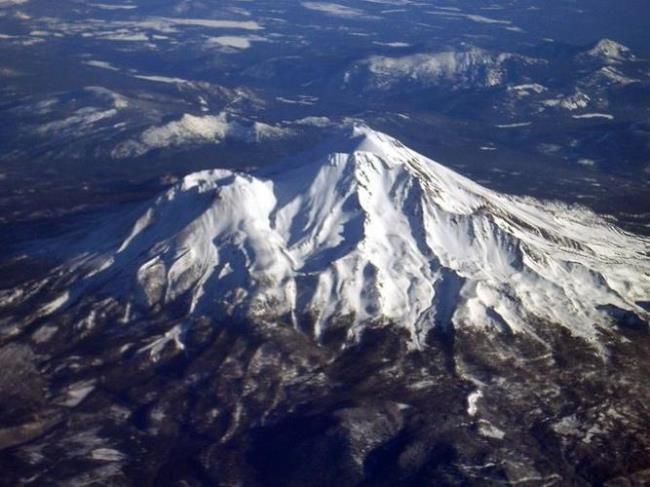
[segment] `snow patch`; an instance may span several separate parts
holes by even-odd
[[[635,56],[629,48],[617,42],[610,39],[602,39],[591,49],[586,53],[591,56],[599,59],[607,63],[618,64],[627,61],[631,61],[635,60]]]
[[[508,70],[508,63],[515,62],[532,63],[536,60],[509,53],[493,53],[477,48],[471,48],[463,51],[449,51],[431,54],[427,53],[416,54],[400,57],[372,56],[358,65],[357,70],[367,70],[373,86],[378,89],[388,89],[401,82],[416,83],[424,85],[434,85],[442,83],[450,83],[456,88],[471,86],[493,87],[503,84]],[[350,71],[346,76],[346,81],[350,81],[355,73]]]
[[[245,125],[230,117],[226,112],[216,115],[199,115],[185,114],[178,120],[170,122],[164,125],[150,128],[146,130],[135,140],[130,140],[119,145],[112,151],[112,157],[117,158],[136,157],[141,156],[153,150],[194,144],[219,143],[228,138],[254,142],[258,142],[268,139],[281,138],[291,135],[291,130],[272,126],[259,122],[255,122],[250,125]]]
[[[95,388],[96,380],[90,380],[86,381],[82,381],[71,385],[66,389],[66,396],[61,403],[67,407],[77,407]]]
[[[614,116],[610,114],[600,113],[584,113],[586,114],[575,115],[571,116],[575,119],[597,119],[599,118],[609,120],[613,120]]]
[[[359,9],[339,4],[326,2],[302,2],[301,4],[304,8],[337,17],[351,19],[368,18],[369,16],[363,11]]]
[[[477,390],[469,394],[467,399],[468,403],[467,412],[470,416],[474,416],[477,414],[478,410],[477,404],[479,399],[483,397],[482,391],[478,388]]]

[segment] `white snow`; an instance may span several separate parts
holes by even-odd
[[[497,86],[503,83],[507,71],[506,63],[513,60],[526,63],[536,62],[535,60],[509,53],[494,53],[478,48],[471,48],[466,50],[456,51],[447,51],[436,53],[421,53],[399,57],[373,56],[360,63],[359,68],[368,70],[374,88],[387,89],[401,82],[414,82],[427,85],[431,85],[443,82],[452,83],[459,87],[471,84],[479,84],[485,86]],[[345,79],[350,80],[353,73],[348,73]]]
[[[281,97],[280,96],[276,97],[276,100],[283,103],[295,105],[299,105],[310,106],[315,104],[318,99],[319,98],[305,95],[300,95],[295,98],[291,98]],[[311,118],[310,116],[306,118]]]
[[[183,331],[182,325],[176,325],[162,336],[154,339],[147,345],[139,350],[140,353],[144,352],[148,352],[153,361],[157,361],[162,352],[168,344],[172,344],[176,350],[182,351],[185,347],[181,339]]]
[[[69,301],[70,294],[67,290],[60,295],[56,298],[45,305],[39,310],[39,314],[45,316],[52,314],[60,309]]]
[[[582,158],[577,160],[578,164],[589,167],[591,167],[595,166],[596,162],[594,160],[586,158]]]
[[[499,128],[504,129],[517,128],[521,128],[526,127],[532,125],[532,122],[514,122],[516,123],[502,124],[497,124],[496,127]]]
[[[507,87],[509,92],[514,92],[518,98],[522,98],[536,94],[540,94],[548,90],[546,87],[537,83],[530,83],[528,84],[523,84],[511,86]]]
[[[176,77],[171,77],[156,75],[135,75],[132,77],[143,80],[155,82],[171,84],[185,84],[190,83],[190,81],[182,78]]]
[[[373,44],[386,47],[397,48],[406,48],[411,46],[411,44],[404,42],[397,41],[393,42],[384,42],[374,41]]]
[[[125,459],[125,455],[119,451],[115,449],[111,448],[97,448],[92,451],[90,455],[90,459],[111,462],[118,462]]]
[[[39,344],[44,343],[48,341],[55,335],[58,330],[58,328],[54,326],[50,326],[44,325],[32,334],[32,338],[35,342]]]
[[[300,119],[292,121],[293,124],[298,125],[319,127],[323,128],[332,126],[335,124],[332,120],[327,117],[320,117],[310,116],[312,117],[307,117]]]
[[[614,84],[624,86],[639,82],[639,79],[629,77],[619,71],[612,66],[604,66],[592,76],[589,81],[593,84],[598,85],[603,83],[608,84]]]
[[[95,380],[87,380],[89,381],[84,381],[73,384],[67,388],[66,392],[66,396],[62,403],[64,406],[71,407],[75,407],[81,403],[95,388]]]
[[[77,110],[71,115],[64,119],[46,123],[37,127],[37,134],[44,136],[48,136],[54,133],[65,130],[73,132],[78,134],[91,128],[96,124],[110,118],[114,117],[119,111],[115,108],[104,110],[94,107],[84,107]]]
[[[119,93],[100,86],[89,86],[84,88],[84,90],[97,96],[102,97],[108,99],[112,101],[113,108],[120,110],[129,107],[128,99]]]
[[[143,155],[156,149],[194,144],[219,143],[228,137],[235,139],[257,142],[262,140],[285,137],[292,132],[288,129],[273,126],[258,122],[246,126],[223,112],[217,115],[199,115],[185,114],[178,120],[172,121],[164,125],[152,127],[144,131],[137,139],[129,140],[117,146],[112,152],[113,158],[122,158]]]
[[[591,50],[587,51],[590,56],[598,58],[609,64],[618,64],[627,61],[633,61],[635,57],[629,48],[617,42],[610,39],[601,39]]]
[[[479,425],[479,433],[484,436],[494,439],[500,440],[505,437],[505,432],[488,422],[484,420],[482,420]]]
[[[333,16],[344,18],[349,18],[353,19],[358,18],[366,18],[368,17],[362,10],[335,3],[325,2],[313,2],[302,2],[302,6],[307,9],[324,13]]]
[[[156,17],[139,23],[144,27],[149,27],[158,28],[158,30],[166,30],[160,28],[160,24],[164,25],[179,26],[186,26],[201,27],[219,29],[261,30],[262,26],[254,21],[240,21],[228,20],[206,19],[178,18]]]
[[[19,5],[26,3],[27,3],[28,0],[0,0],[0,8],[7,7],[9,7]]]
[[[208,42],[220,45],[220,46],[240,49],[246,49],[250,48],[251,44],[251,40],[249,38],[240,36],[220,36],[216,37],[210,38],[209,37]]]
[[[190,174],[150,204],[128,234],[118,240],[100,231],[90,241],[113,242],[114,251],[96,256],[85,272],[96,282],[105,274],[107,287],[123,274],[133,287],[115,284],[115,294],[146,296],[140,305],[153,306],[168,303],[189,292],[189,313],[227,316],[232,313],[265,318],[292,316],[295,321],[308,312],[314,317],[317,337],[338,317],[351,318],[350,338],[357,336],[369,320],[383,320],[408,329],[415,347],[438,319],[460,325],[532,334],[531,317],[565,328],[597,346],[601,328],[611,328],[610,319],[598,306],[611,304],[648,320],[648,313],[635,303],[650,296],[649,239],[628,234],[585,209],[495,193],[406,148],[396,140],[360,125],[348,136],[332,142],[330,148],[308,160],[287,162],[248,175],[223,169]],[[220,117],[186,117],[149,133],[139,141],[148,147],[179,143],[189,138],[214,141],[229,130]],[[181,330],[176,329],[145,347],[155,357],[169,341],[182,349]]]
[[[103,34],[96,36],[100,39],[113,41],[124,42],[148,42],[150,39],[148,35],[144,33],[140,32],[128,33],[130,32],[118,32],[114,33],[109,33]]]
[[[589,119],[600,118],[609,120],[613,120],[614,116],[610,114],[600,113],[584,113],[586,114],[574,115],[573,116],[574,119]]]
[[[478,410],[477,404],[479,399],[483,396],[482,391],[479,389],[469,394],[467,399],[468,403],[467,412],[470,416],[474,416],[477,414]]]
[[[139,8],[137,5],[127,4],[114,4],[96,3],[92,3],[87,5],[94,7],[104,10],[131,10]]]
[[[572,111],[585,108],[588,106],[591,100],[588,95],[578,90],[573,95],[565,96],[561,96],[557,98],[545,100],[543,101],[543,105],[550,107],[556,107]]]
[[[509,20],[496,19],[480,15],[463,13],[463,12],[454,11],[446,9],[440,9],[437,11],[432,11],[426,12],[432,15],[436,15],[445,17],[460,18],[464,18],[471,21],[478,23],[487,24],[497,24],[510,26],[513,23]]]
[[[114,71],[119,71],[119,69],[113,66],[109,63],[104,61],[96,60],[89,60],[84,62],[84,64],[85,64],[92,67]]]

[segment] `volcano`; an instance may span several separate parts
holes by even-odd
[[[501,194],[481,186],[367,126],[357,126],[300,156],[248,173],[220,169],[189,174],[153,200],[94,220],[89,231],[44,242],[40,255],[61,256],[64,262],[44,276],[2,293],[0,359],[2,398],[0,440],[0,470],[27,473],[40,484],[243,485],[285,486],[574,484],[641,483],[647,478],[650,363],[647,304],[650,293],[650,242],[581,207]],[[6,478],[13,486],[25,480],[17,475]]]

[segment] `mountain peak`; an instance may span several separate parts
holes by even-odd
[[[366,125],[360,124],[355,124],[352,128],[350,138],[353,141],[357,143],[356,152],[367,152],[379,155],[383,153],[389,152],[395,148],[401,148],[403,147],[398,141],[387,135],[372,129]]]
[[[414,346],[421,346],[432,328],[466,326],[532,334],[531,319],[570,328],[571,333],[598,345],[598,337],[612,326],[611,311],[649,318],[637,302],[650,295],[650,263],[647,258],[649,241],[622,232],[586,210],[559,204],[498,194],[403,146],[398,140],[359,124],[343,137],[331,141],[327,150],[300,164],[280,164],[270,169],[247,174],[226,170],[204,171],[189,175],[144,208],[140,217],[123,236],[101,230],[86,240],[83,255],[89,256],[76,266],[77,284],[67,291],[68,305],[91,289],[104,289],[140,314],[173,305],[189,316],[230,316],[313,324],[312,333],[319,339],[332,326],[348,322],[348,339],[354,339],[365,327],[388,321],[409,331]]]
[[[617,63],[634,60],[635,56],[629,48],[611,39],[604,38],[599,41],[588,53],[590,56],[598,58],[608,63]]]

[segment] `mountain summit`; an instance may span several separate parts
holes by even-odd
[[[305,161],[278,164],[249,174],[219,169],[190,174],[155,200],[148,203],[128,232],[120,237],[114,229],[97,231],[83,245],[87,249],[72,267],[79,278],[66,293],[45,308],[49,313],[98,288],[116,297],[136,314],[173,306],[183,314],[282,320],[305,328],[321,339],[332,325],[345,321],[349,340],[368,324],[391,322],[408,330],[413,346],[421,346],[430,330],[437,327],[487,327],[515,333],[533,333],[532,319],[566,327],[574,334],[598,344],[598,335],[613,327],[613,317],[647,321],[648,315],[638,302],[650,295],[649,241],[626,233],[585,209],[496,193],[411,150],[393,138],[360,125]]]
[[[608,64],[616,64],[627,61],[634,61],[636,58],[629,48],[617,42],[610,39],[601,39],[592,49],[587,52],[588,55],[601,60]]]
[[[604,484],[603,479],[627,475],[641,485],[648,469],[628,461],[650,450],[648,373],[650,266],[648,238],[627,234],[586,209],[498,194],[409,149],[391,137],[362,126],[343,133],[308,154],[249,173],[215,169],[188,175],[155,199],[96,221],[97,229],[75,243],[63,237],[38,245],[74,256],[46,276],[0,294],[0,358],[3,399],[0,416],[9,425],[0,430],[0,448],[18,452],[3,461],[11,473],[16,461],[29,463],[45,485],[67,477],[73,465],[91,465],[79,482],[108,474],[110,485],[134,472],[151,472],[155,483],[205,485],[359,486],[426,485]]]

